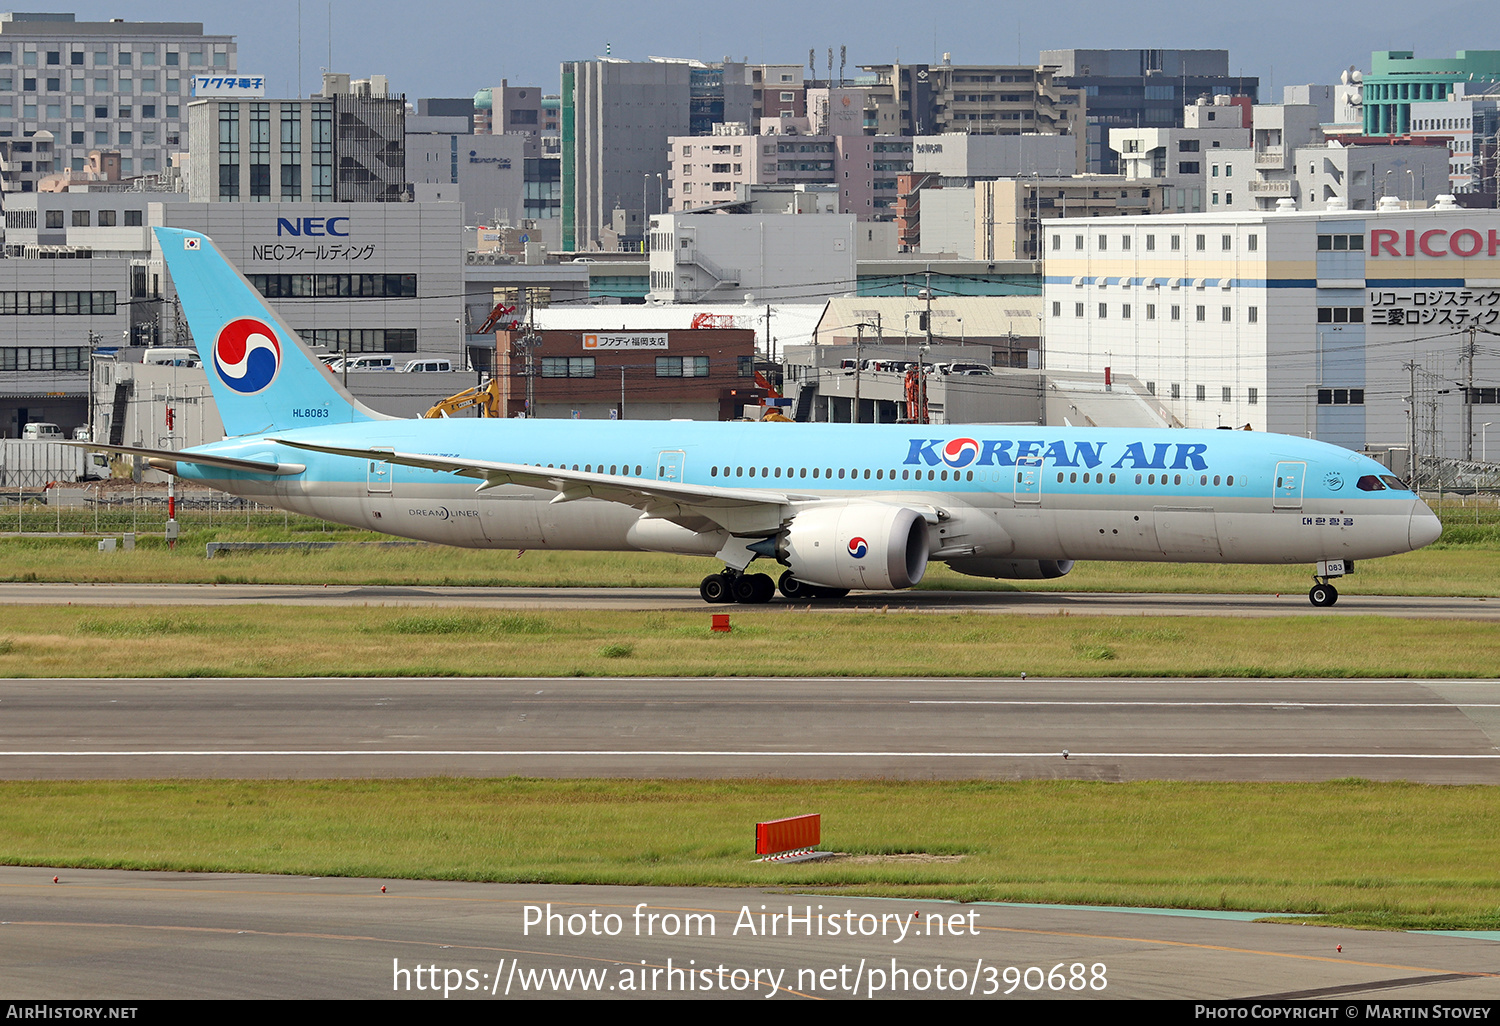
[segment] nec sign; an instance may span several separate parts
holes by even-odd
[[[1500,232],[1490,229],[1484,233],[1472,228],[1462,228],[1450,231],[1446,229],[1414,230],[1374,229],[1370,231],[1369,252],[1371,256],[1413,257],[1419,253],[1429,257],[1442,257],[1446,256],[1471,257],[1483,254],[1490,257],[1500,255]]]
[[[349,233],[346,229],[349,218],[342,216],[331,217],[277,218],[277,236],[310,237],[348,237]]]

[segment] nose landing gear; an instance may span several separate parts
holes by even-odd
[[[1331,607],[1338,601],[1337,589],[1325,580],[1315,584],[1309,593],[1309,599],[1314,606],[1321,607]]]
[[[1316,565],[1314,577],[1315,584],[1309,592],[1309,599],[1315,607],[1331,607],[1338,601],[1338,592],[1330,580],[1354,572],[1354,560],[1322,560]]]

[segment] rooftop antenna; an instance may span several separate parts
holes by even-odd
[[[844,85],[844,71],[846,63],[846,46],[841,44],[840,49],[839,76],[839,85],[842,89]]]
[[[833,51],[832,47],[828,47],[828,82],[831,87],[833,83]]]
[[[815,48],[810,48],[808,65],[810,74],[813,80],[813,85],[816,85],[816,70],[815,59],[816,57]]]
[[[331,72],[333,68],[332,55],[332,0],[329,0],[328,7],[328,70]]]
[[[297,17],[298,43],[298,61],[297,96],[301,98],[303,86],[302,70],[302,5],[301,0],[298,0]]]

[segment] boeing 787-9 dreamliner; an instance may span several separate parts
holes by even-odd
[[[480,548],[652,551],[711,557],[724,568],[704,578],[699,591],[707,602],[765,602],[780,592],[798,601],[914,586],[934,560],[968,576],[1033,580],[1063,576],[1079,559],[1315,565],[1311,602],[1324,607],[1338,600],[1331,580],[1351,570],[1354,561],[1411,551],[1440,537],[1439,520],[1404,482],[1366,456],[1329,444],[1285,435],[1249,432],[993,426],[861,425],[511,419],[394,419],[354,400],[204,234],[155,227],[226,431],[225,440],[178,451],[92,445],[145,458],[153,467],[278,508],[402,537]],[[781,565],[779,580],[749,570],[757,559]]]

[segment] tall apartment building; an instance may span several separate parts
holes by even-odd
[[[1328,145],[1321,129],[1318,107],[1310,105],[1258,105],[1253,108],[1251,143],[1247,149],[1221,149],[1204,157],[1204,168],[1208,176],[1204,210],[1212,215],[1219,208],[1244,211],[1274,210],[1285,199],[1306,210],[1374,210],[1383,197],[1395,195],[1422,206],[1448,191],[1448,147],[1439,141],[1427,146],[1419,140],[1376,141],[1372,146],[1347,138],[1339,144]]]
[[[1109,129],[1108,145],[1117,158],[1121,174],[1130,182],[1147,182],[1160,190],[1162,212],[1203,212],[1210,184],[1233,191],[1232,162],[1221,162],[1228,173],[1219,181],[1220,162],[1213,159],[1222,150],[1241,150],[1250,147],[1252,113],[1247,104],[1231,102],[1228,96],[1219,96],[1212,105],[1201,100],[1185,109],[1182,128],[1157,128]],[[1241,181],[1249,175],[1248,165],[1241,163]]]
[[[1182,111],[1202,96],[1233,95],[1258,99],[1259,78],[1230,74],[1228,50],[1181,50],[1167,49],[1111,50],[1061,49],[1041,51],[1041,64],[1053,69],[1059,86],[1082,90],[1087,96],[1087,153],[1085,167],[1090,172],[1119,173],[1117,155],[1109,146],[1109,131],[1118,128],[1183,128]]]
[[[90,151],[119,151],[121,177],[157,174],[168,170],[171,154],[187,148],[186,104],[194,75],[225,76],[237,72],[237,54],[233,35],[205,35],[201,22],[78,22],[72,13],[0,13],[0,187],[6,192],[32,192],[43,177],[59,172],[83,171]]]
[[[557,103],[548,104],[541,89],[534,86],[509,87],[508,80],[502,79],[500,86],[478,90],[473,99],[474,130],[476,134],[505,134],[558,135]]]
[[[803,70],[800,65],[751,65],[746,67],[746,76],[752,91],[752,124],[760,124],[762,118],[794,119],[808,116],[808,92],[803,77]]]
[[[912,169],[912,139],[897,137],[810,135],[807,118],[776,120],[783,133],[748,135],[743,124],[720,125],[710,137],[675,136],[669,140],[669,193],[671,210],[680,211],[736,200],[738,186],[755,184],[800,185],[832,185],[838,187],[839,213],[851,213],[863,221],[894,219],[898,194],[898,176]]]
[[[1411,105],[1410,135],[1415,139],[1443,145],[1449,150],[1449,174],[1448,189],[1464,206],[1495,207],[1497,185],[1496,176],[1497,151],[1500,147],[1500,85],[1482,83],[1477,90],[1470,90],[1467,83],[1460,85],[1447,101],[1416,102]]]
[[[397,202],[406,198],[405,99],[358,94],[346,88],[347,76],[326,76],[322,96],[290,100],[211,98],[188,104],[188,123],[201,143],[189,150],[189,192],[192,202]]]
[[[561,78],[562,190],[562,244],[565,251],[597,248],[606,234],[626,248],[644,248],[646,211],[660,212],[658,197],[669,170],[666,158],[669,137],[712,134],[714,124],[751,121],[752,93],[744,63],[706,64],[698,61],[658,58],[643,63],[606,58],[562,64]]]
[[[964,132],[974,134],[1014,134],[1025,133],[1070,134],[1081,130],[1085,110],[1081,92],[1060,86],[1049,67],[953,65],[946,63],[939,65],[913,64],[862,65],[873,81],[859,83],[866,92],[866,123],[873,123],[875,133],[911,136]]]

